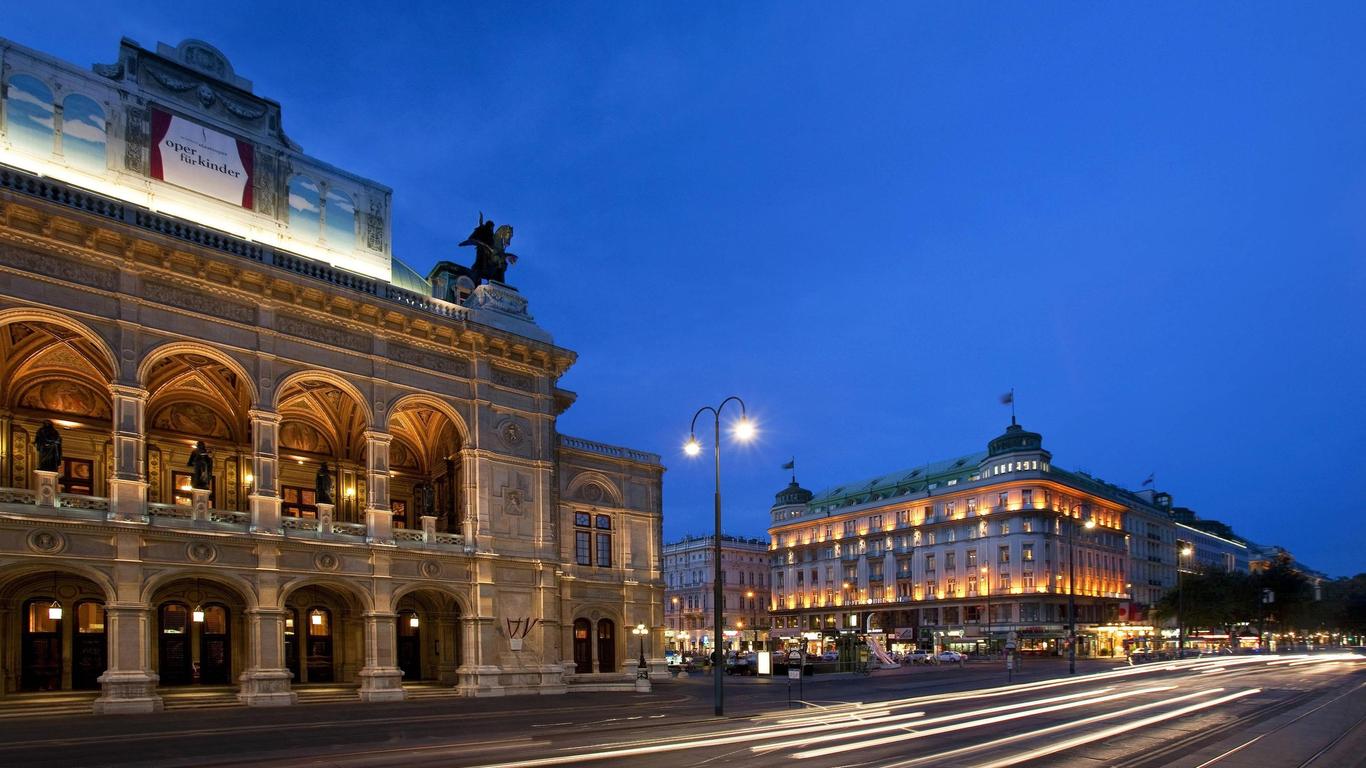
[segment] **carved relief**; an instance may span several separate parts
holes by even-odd
[[[226,460],[224,468],[225,488],[225,509],[234,510],[238,509],[238,497],[239,493],[238,478],[238,461],[236,457],[231,457]]]
[[[468,377],[469,372],[468,362],[460,358],[430,352],[399,344],[390,344],[389,349],[391,358],[396,361],[426,369],[457,376]]]
[[[535,382],[532,377],[495,367],[491,367],[490,379],[494,384],[524,390],[534,390]]]
[[[117,285],[117,274],[114,270],[102,269],[69,261],[49,253],[41,254],[7,245],[0,248],[0,262],[20,269],[103,290],[113,290]]]
[[[41,382],[28,388],[19,396],[17,403],[20,407],[99,419],[109,419],[111,415],[110,405],[104,397],[83,383],[71,379]]]
[[[340,560],[336,555],[326,552],[315,554],[314,563],[319,570],[328,571],[336,571],[340,566]]]
[[[325,326],[288,315],[278,315],[276,319],[276,330],[292,335],[367,354],[371,348],[371,339],[358,333],[354,333],[335,327]]]
[[[517,419],[509,417],[500,422],[496,429],[499,436],[503,443],[510,448],[514,448],[523,443],[526,437],[526,428],[523,422]]]
[[[10,480],[10,486],[17,488],[28,488],[30,475],[29,448],[29,434],[22,428],[16,426],[11,429],[11,442],[12,476]]]
[[[368,213],[365,218],[365,240],[367,248],[379,252],[384,252],[384,222],[380,203],[376,201],[371,201]]]
[[[244,323],[251,323],[255,321],[256,313],[253,307],[231,302],[219,297],[169,284],[148,281],[144,285],[144,296],[150,300],[187,310]]]
[[[61,533],[43,529],[39,529],[30,532],[27,537],[27,545],[29,549],[37,553],[50,555],[62,552],[66,548],[67,540]]]
[[[163,498],[162,475],[162,455],[159,448],[148,448],[148,500],[152,503],[162,503]]]
[[[186,552],[187,559],[194,563],[205,564],[213,562],[217,557],[218,552],[216,548],[213,544],[205,542],[193,542],[187,545]]]
[[[253,209],[259,213],[273,217],[277,217],[277,205],[277,195],[281,185],[280,163],[275,153],[258,149],[256,155],[253,194]]]
[[[597,503],[601,501],[605,495],[604,490],[598,483],[589,482],[584,484],[580,487],[577,495],[580,500],[590,503]]]
[[[125,166],[129,171],[142,175],[148,175],[148,156],[150,140],[150,132],[148,128],[148,114],[146,110],[130,106],[126,111],[125,144]]]
[[[441,573],[441,565],[438,561],[430,560],[425,560],[420,564],[419,569],[423,576],[430,578],[437,578]]]

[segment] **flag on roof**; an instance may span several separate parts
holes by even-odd
[[[791,470],[795,469],[795,458],[784,464],[781,468],[785,470]]]
[[[1008,392],[1001,395],[1000,398],[1001,403],[1006,405],[1013,404],[1014,398],[1013,389]]]

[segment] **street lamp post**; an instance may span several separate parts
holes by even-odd
[[[636,626],[631,632],[639,637],[638,677],[644,677],[648,676],[644,645],[645,636],[650,632],[642,622]]]
[[[745,595],[750,602],[751,622],[750,626],[753,639],[751,643],[751,651],[759,650],[755,647],[759,640],[757,620],[757,610],[754,602],[755,592],[752,590],[748,590]]]
[[[713,643],[714,711],[716,716],[723,716],[723,690],[724,660],[720,640],[724,630],[723,607],[724,596],[722,578],[721,542],[722,532],[722,512],[720,488],[720,454],[719,450],[720,414],[727,404],[735,402],[741,410],[741,416],[733,431],[736,438],[746,442],[754,436],[754,425],[748,420],[744,402],[739,397],[730,396],[715,407],[705,405],[694,414],[690,428],[690,436],[684,447],[686,455],[697,456],[701,451],[701,445],[696,436],[696,423],[699,416],[708,411],[713,415],[714,437],[714,501],[715,533],[713,552]]]
[[[1075,591],[1075,571],[1074,564],[1075,558],[1074,535],[1076,522],[1075,517],[1069,514],[1068,537],[1068,640],[1069,674],[1075,674],[1076,668]],[[1094,519],[1087,519],[1084,524],[1087,529],[1096,527]],[[1080,514],[1082,508],[1078,505],[1073,507],[1072,511]]]
[[[1193,554],[1193,549],[1189,544],[1181,543],[1178,550],[1178,616],[1178,659],[1184,659],[1185,644],[1184,639],[1185,635],[1184,628],[1184,583],[1182,567],[1185,560]]]

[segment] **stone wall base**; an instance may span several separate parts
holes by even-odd
[[[99,679],[102,690],[101,696],[94,702],[93,711],[97,714],[139,714],[162,711],[164,702],[156,692],[158,676],[142,672],[120,672],[106,671]]]
[[[402,670],[396,667],[366,667],[359,671],[358,676],[361,683],[359,695],[361,701],[369,702],[400,701],[404,700],[406,694],[402,686]]]
[[[249,706],[288,706],[297,703],[297,694],[291,690],[292,673],[287,670],[249,670],[240,677],[242,687],[238,694],[239,701]]]

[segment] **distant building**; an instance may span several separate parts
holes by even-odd
[[[663,546],[664,561],[666,641],[679,650],[711,649],[714,632],[714,536],[689,536]],[[723,632],[735,632],[724,639],[727,647],[752,647],[763,642],[769,629],[768,602],[769,585],[768,542],[759,538],[746,538],[723,535],[721,539],[722,576],[724,596],[723,611]]]
[[[999,648],[1012,634],[1023,651],[1058,653],[1067,634],[1067,594],[1075,588],[1076,620],[1084,652],[1112,652],[1141,631],[1122,628],[1132,601],[1129,546],[1133,526],[1144,526],[1145,573],[1157,582],[1149,594],[1158,595],[1174,578],[1170,530],[1161,526],[1167,516],[1131,492],[1055,466],[1039,435],[1014,424],[980,452],[844,484],[813,494],[793,484],[779,493],[771,513],[772,603],[776,636],[827,644],[840,635],[881,636],[890,644],[941,645],[971,649]],[[1154,544],[1146,544],[1146,522],[1156,523]]]

